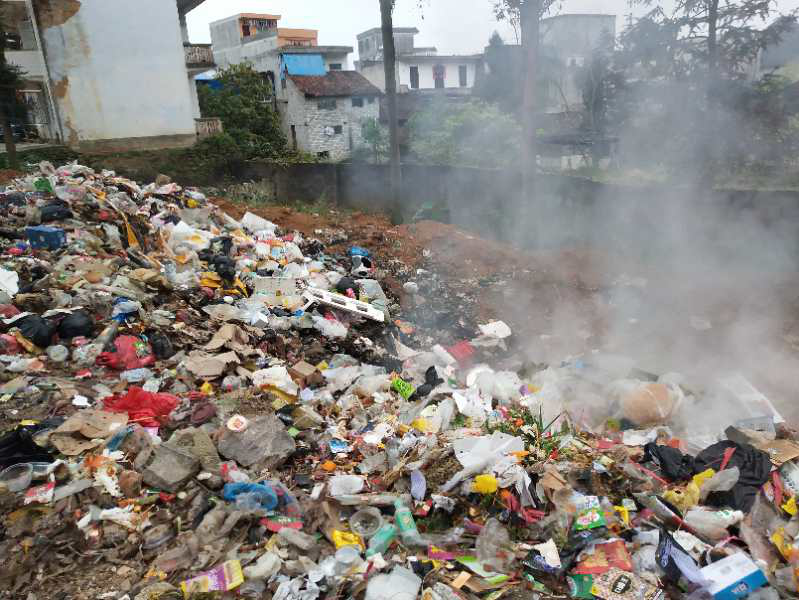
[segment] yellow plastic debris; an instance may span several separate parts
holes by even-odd
[[[797,505],[796,497],[792,496],[789,500],[782,505],[782,509],[790,515],[795,516],[799,512],[799,508]]]
[[[360,537],[356,534],[349,532],[338,530],[333,530],[331,536],[336,549],[339,549],[345,546],[356,545],[363,549],[364,549],[364,545]]]
[[[496,493],[498,487],[498,483],[495,477],[489,474],[483,474],[475,477],[473,484],[473,491],[477,493],[486,494]]]

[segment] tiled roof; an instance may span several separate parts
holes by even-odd
[[[364,76],[355,71],[331,71],[322,76],[305,76],[295,75],[289,76],[300,91],[309,96],[325,96],[380,95],[381,91],[367,80]]]

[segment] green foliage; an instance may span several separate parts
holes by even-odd
[[[431,103],[428,108],[413,115],[409,121],[411,154],[421,163],[490,167],[508,167],[518,161],[518,151],[521,141],[521,133],[516,119],[502,111],[495,105],[479,101],[471,101],[460,104],[452,104],[443,99]]]
[[[227,136],[224,143],[228,143],[228,138],[234,141],[244,159],[265,158],[276,159],[284,157],[287,152],[287,140],[281,129],[278,115],[273,106],[273,91],[266,79],[249,64],[243,63],[220,70],[218,77],[222,85],[221,89],[215,89],[205,86],[199,88],[199,96],[201,111],[204,117],[217,117],[221,119]]]
[[[367,118],[362,120],[361,125],[361,134],[366,146],[357,149],[353,154],[353,160],[360,160],[377,164],[382,164],[387,161],[389,153],[389,142],[388,133],[385,127],[381,125],[378,119],[374,118]]]

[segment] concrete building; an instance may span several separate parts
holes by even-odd
[[[280,15],[246,13],[232,16],[210,24],[213,54],[217,65],[222,68],[245,62],[251,63],[256,70],[267,75],[272,82],[277,82],[282,55],[308,53],[321,55],[328,70],[349,70],[349,55],[354,49],[350,46],[318,46],[318,30],[279,28]]]
[[[21,96],[30,105],[29,120],[42,138],[62,141],[78,149],[107,150],[184,146],[196,141],[196,118],[200,117],[193,76],[214,66],[210,47],[189,44],[184,16],[204,0],[139,0],[135,2],[110,2],[106,0],[6,0],[8,29],[17,46],[6,53],[7,59],[25,70],[26,84]]]
[[[592,55],[599,50],[612,50],[616,33],[616,16],[599,14],[566,14],[543,19],[541,23],[541,52],[547,59],[548,64],[553,65],[547,75],[548,83],[546,113],[563,113],[580,112],[583,108],[582,90],[580,84],[580,75],[583,68],[590,63]]]
[[[394,28],[394,35],[397,59],[396,75],[399,92],[445,90],[441,93],[470,94],[482,68],[482,55],[440,55],[435,47],[416,47],[414,38],[419,33],[417,28]],[[359,59],[355,68],[378,88],[385,92],[385,76],[383,58],[382,32],[380,28],[373,28],[358,35]]]
[[[296,149],[314,154],[321,158],[337,161],[349,158],[354,149],[365,144],[361,134],[361,124],[366,119],[379,117],[379,98],[382,92],[355,71],[330,71],[321,75],[296,75],[286,73],[281,85],[282,98],[279,102],[281,121],[291,144]]]

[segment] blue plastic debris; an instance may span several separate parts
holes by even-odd
[[[350,257],[357,256],[367,257],[367,258],[371,256],[369,251],[363,248],[357,246],[353,246],[348,250],[348,254]]]
[[[34,226],[25,228],[28,241],[34,249],[44,249],[55,250],[66,245],[66,234],[62,229],[54,227],[44,226]]]

